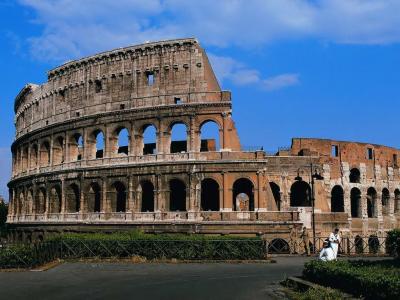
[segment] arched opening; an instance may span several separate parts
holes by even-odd
[[[64,161],[64,141],[63,137],[57,137],[53,142],[53,164],[55,165],[62,164]]]
[[[37,144],[34,144],[31,149],[30,158],[30,164],[32,169],[36,168],[38,165],[38,148]]]
[[[354,168],[350,170],[350,175],[349,177],[350,183],[360,183],[361,178],[361,174],[359,170],[360,169]]]
[[[98,129],[97,129],[90,134],[87,140],[87,144],[88,158],[91,159],[96,159],[103,158],[104,156],[104,135],[102,131]]]
[[[280,188],[276,183],[272,182],[269,183],[275,202],[278,210],[280,211],[281,209],[281,195]]]
[[[233,200],[233,207],[235,211],[254,211],[254,186],[252,182],[248,179],[246,178],[240,178],[235,181],[232,188]]]
[[[200,151],[202,152],[215,151],[219,151],[220,149],[220,131],[219,127],[217,123],[213,121],[205,121],[200,127]]]
[[[28,170],[28,147],[24,147],[22,150],[22,165],[21,167],[23,172]]]
[[[358,254],[362,254],[364,251],[364,243],[362,238],[358,235],[355,237],[354,244],[355,248],[355,252]]]
[[[122,128],[119,130],[118,137],[118,154],[127,155],[129,154],[129,133],[127,129],[126,128]]]
[[[40,147],[40,166],[43,167],[49,166],[50,162],[50,145],[48,141],[46,141],[42,143]]]
[[[377,216],[377,193],[375,189],[371,187],[371,188],[368,189],[367,194],[367,209],[368,217],[371,218],[376,218]]]
[[[274,254],[290,254],[290,247],[288,243],[283,239],[279,238],[275,239],[273,239],[268,245],[268,252]]]
[[[170,203],[170,211],[186,211],[186,186],[184,182],[178,179],[172,179],[169,183],[170,195],[169,199]]]
[[[381,198],[382,204],[382,214],[385,215],[389,215],[390,211],[390,193],[388,189],[386,188],[385,187],[382,191],[382,200]]]
[[[126,189],[125,185],[122,182],[118,181],[113,184],[114,194],[114,196],[111,202],[111,208],[113,212],[125,212],[126,210],[126,204],[127,196]]]
[[[220,207],[219,202],[220,201],[219,194],[219,185],[215,180],[210,178],[207,178],[201,181],[201,210],[204,211],[219,211]]]
[[[151,181],[147,180],[146,181],[142,181],[140,185],[141,185],[142,194],[141,195],[141,211],[144,212],[153,212],[154,210],[154,187]]]
[[[143,128],[143,155],[147,155],[156,154],[157,152],[157,131],[155,126],[150,124],[149,125],[145,125]]]
[[[87,208],[88,212],[94,212],[96,213],[101,211],[101,190],[100,185],[96,182],[92,182],[89,187],[87,203]]]
[[[290,202],[291,207],[308,207],[312,205],[311,202],[311,190],[310,186],[307,182],[303,181],[295,181],[297,182],[293,183],[291,187]]]
[[[331,212],[344,212],[344,191],[342,187],[338,185],[334,186],[331,192]]]
[[[66,189],[65,194],[66,208],[66,212],[69,213],[79,212],[80,208],[80,192],[79,188],[77,184],[74,183],[69,185]]]
[[[394,201],[394,210],[395,212],[399,212],[400,210],[400,190],[398,189],[396,189],[394,193],[395,198],[394,199],[395,203]]]
[[[61,211],[61,189],[59,185],[55,185],[57,186],[53,186],[50,190],[49,201],[49,213],[54,213],[54,214],[62,212]]]
[[[27,194],[27,198],[25,208],[25,214],[31,214],[33,211],[33,191],[31,190],[29,190]]]
[[[374,254],[378,253],[380,249],[380,245],[379,240],[377,236],[371,235],[368,239],[368,241],[369,253],[373,253]]]
[[[361,218],[361,191],[357,188],[353,188],[351,191],[351,196],[350,194],[351,200],[351,216],[354,218]]]
[[[70,138],[69,147],[69,157],[70,161],[78,161],[82,160],[83,156],[83,149],[84,145],[82,135],[78,133],[76,133]]]
[[[22,191],[19,195],[18,199],[17,210],[17,214],[19,215],[23,214],[24,209],[23,205],[24,205],[25,198],[23,193]]]
[[[176,153],[187,152],[187,128],[185,124],[183,123],[177,122],[179,123],[175,123],[171,126],[170,145],[170,153]]]
[[[39,188],[36,194],[35,206],[35,210],[37,214],[44,214],[45,212],[46,191],[44,187],[40,187],[42,188]]]

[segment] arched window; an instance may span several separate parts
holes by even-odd
[[[293,207],[308,207],[312,205],[311,202],[311,189],[308,183],[304,181],[296,181],[291,187],[290,201],[290,205]]]
[[[344,212],[344,192],[342,187],[338,185],[334,186],[331,192],[331,212]]]
[[[87,203],[88,208],[88,212],[94,212],[96,213],[101,211],[101,189],[99,184],[95,182],[92,182],[89,187]]]
[[[69,140],[69,160],[72,161],[78,161],[82,160],[83,156],[83,149],[84,145],[82,135],[78,133],[74,133]]]
[[[55,165],[62,164],[64,161],[64,141],[63,137],[59,137],[55,139],[53,143],[53,164]]]
[[[28,190],[24,207],[24,214],[30,214],[32,213],[33,201],[33,194],[32,190]]]
[[[103,158],[104,156],[104,135],[102,131],[100,130],[96,132],[95,131],[96,147],[96,152],[95,157],[98,158]]]
[[[48,141],[46,141],[42,143],[40,149],[40,166],[43,167],[49,166],[50,162],[50,145]]]
[[[185,124],[183,123],[176,123],[171,126],[171,134],[170,149],[170,153],[176,153],[187,152],[187,129]]]
[[[220,149],[220,132],[219,127],[217,123],[213,121],[205,121],[200,127],[200,135],[201,141],[200,150],[201,152],[214,151],[219,151]]]
[[[355,248],[356,253],[359,254],[363,253],[364,251],[364,242],[362,238],[358,234],[355,238],[354,242]]]
[[[349,177],[350,183],[360,183],[361,178],[361,174],[359,170],[360,169],[354,168],[350,170],[350,175]]]
[[[19,195],[18,202],[17,210],[17,214],[20,215],[24,214],[25,208],[24,209],[25,203],[25,198],[23,193],[22,191]]]
[[[31,149],[30,158],[30,162],[32,170],[33,169],[37,167],[38,163],[38,148],[37,144],[34,144]]]
[[[219,200],[220,202],[219,191],[219,185],[215,180],[210,178],[207,178],[201,181],[201,210],[204,211],[219,211],[220,207]]]
[[[371,253],[375,254],[379,252],[380,248],[380,243],[378,237],[375,235],[371,235],[368,239],[369,254],[370,253]]]
[[[377,216],[377,193],[375,189],[371,187],[371,188],[368,189],[367,194],[367,207],[368,217],[371,218],[376,218]]]
[[[39,214],[44,214],[45,212],[46,191],[45,188],[41,187],[42,188],[39,188],[36,194],[35,207],[36,213]]]
[[[382,214],[384,215],[388,215],[390,212],[390,193],[388,189],[386,188],[385,187],[382,191],[382,200],[381,198],[382,204]]]
[[[354,218],[361,218],[361,191],[357,188],[353,188],[351,191],[351,216]]]
[[[151,181],[147,180],[141,182],[140,187],[141,185],[141,211],[144,212],[153,212],[154,210],[154,187]]]
[[[186,211],[186,186],[184,182],[178,179],[173,179],[169,182],[170,196],[170,211]]]
[[[111,207],[113,212],[125,212],[126,210],[126,204],[127,196],[126,189],[125,185],[122,182],[118,181],[113,184],[113,192],[114,196],[112,199],[111,203]]]
[[[66,206],[66,211],[69,213],[79,212],[80,208],[80,191],[78,185],[73,183],[68,186],[66,190],[65,196]]]
[[[143,128],[143,155],[157,154],[157,144],[156,140],[157,136],[157,131],[155,126],[150,124],[151,125],[145,125]]]
[[[394,193],[395,196],[394,209],[395,212],[399,212],[400,210],[400,190],[398,189],[396,189]]]
[[[28,147],[24,147],[22,150],[22,170],[23,172],[28,170]]]
[[[270,187],[278,210],[280,211],[281,209],[281,195],[280,188],[276,183],[272,182],[270,182]]]
[[[254,186],[252,182],[248,179],[246,178],[240,178],[235,181],[232,188],[233,200],[232,198],[233,203],[233,207],[235,211],[254,211]]]
[[[49,202],[49,212],[54,214],[62,212],[61,211],[61,189],[59,185],[55,185],[50,189]]]
[[[127,155],[129,154],[129,133],[127,129],[125,128],[123,128],[119,130],[118,137],[118,154],[122,154]]]

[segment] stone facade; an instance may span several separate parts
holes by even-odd
[[[15,110],[16,138],[12,146],[13,171],[10,183],[10,205],[8,221],[17,234],[26,234],[70,230],[120,230],[139,228],[148,231],[253,234],[261,233],[285,237],[293,227],[310,226],[311,197],[310,170],[320,172],[324,179],[315,183],[316,222],[318,234],[325,234],[337,226],[350,233],[363,234],[382,234],[389,229],[399,225],[400,177],[398,165],[399,150],[381,146],[311,139],[294,139],[291,149],[281,150],[275,155],[267,155],[263,150],[249,151],[242,150],[233,119],[230,93],[221,90],[205,53],[195,39],[179,39],[118,49],[67,63],[48,72],[48,81],[41,85],[27,84],[16,97]],[[214,139],[202,139],[202,127],[211,122],[217,129]],[[173,140],[173,130],[176,125],[186,126],[186,141]],[[149,129],[154,129],[153,141],[145,140]],[[123,132],[127,135],[126,145],[121,142]],[[357,182],[350,182],[350,177],[358,174]]]

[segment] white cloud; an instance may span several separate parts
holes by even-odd
[[[262,78],[261,74],[257,70],[249,68],[244,64],[230,57],[219,56],[212,53],[208,55],[210,59],[217,77],[222,82],[227,79],[237,85],[243,86],[246,85],[255,85],[263,88],[268,91],[273,91],[296,85],[300,83],[299,74],[283,74],[268,78]]]
[[[176,0],[121,0],[117,1],[103,0],[88,0],[84,1],[68,0],[20,0],[20,3],[33,9],[37,15],[34,22],[44,26],[43,32],[38,36],[33,36],[29,41],[32,53],[37,58],[55,60],[69,59],[103,50],[151,40],[188,36],[197,36],[203,44],[221,47],[229,46],[256,47],[279,40],[305,38],[315,38],[338,43],[383,44],[400,42],[400,19],[398,15],[400,8],[400,1],[396,0],[259,0],[206,0],[198,1]]]
[[[263,85],[265,89],[269,91],[278,90],[287,87],[297,85],[300,83],[299,76],[299,74],[282,74],[272,77],[268,78],[264,80],[263,81]]]

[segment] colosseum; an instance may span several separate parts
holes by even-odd
[[[310,228],[314,219],[316,236],[324,236],[337,226],[345,236],[384,236],[386,231],[400,226],[400,187],[399,150],[374,144],[293,137],[291,147],[267,154],[262,148],[250,151],[242,149],[232,116],[231,93],[221,89],[205,52],[195,38],[164,41],[116,49],[66,63],[48,72],[48,81],[42,85],[27,84],[14,99],[16,135],[12,145],[13,165],[12,177],[9,183],[10,199],[8,222],[16,238],[25,239],[41,238],[47,234],[66,231],[109,231],[139,229],[149,232],[185,232],[211,234],[262,234],[267,236],[287,238],[293,228],[297,229],[304,225]],[[186,139],[174,139],[174,129],[185,126]],[[206,126],[214,129],[214,137],[203,137]]]

